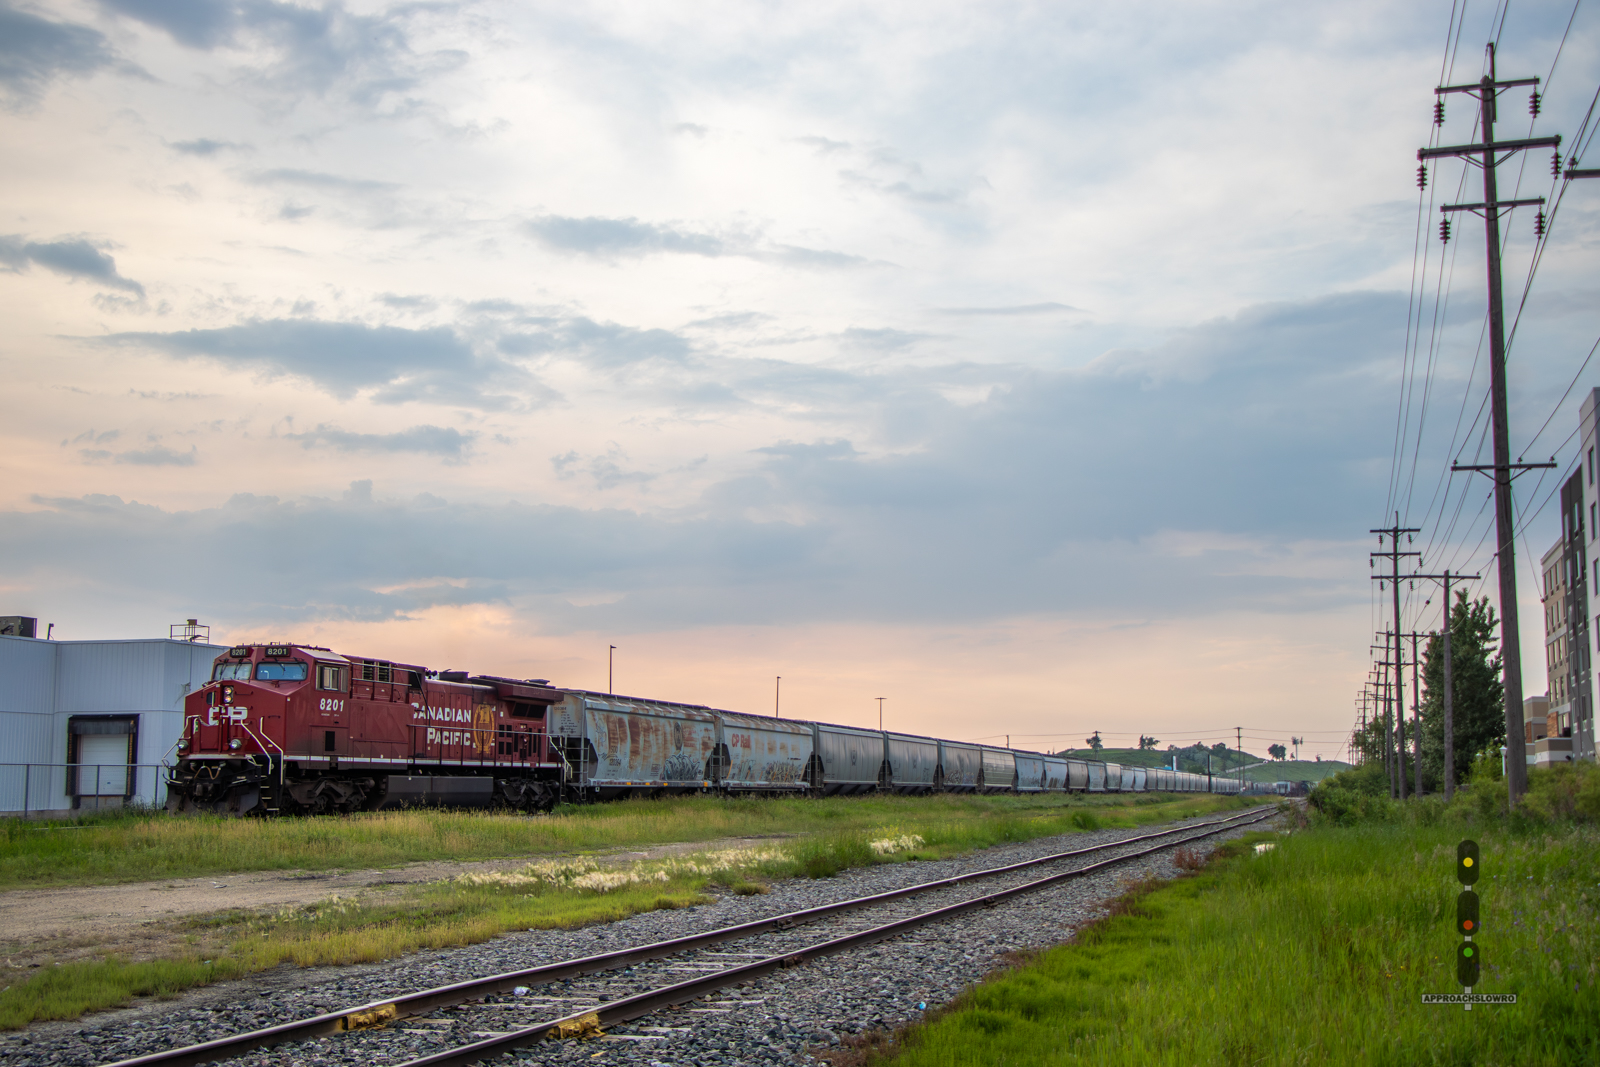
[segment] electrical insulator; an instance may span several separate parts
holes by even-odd
[[[1442,218],[1440,224],[1440,228],[1439,232],[1441,241],[1446,243],[1451,239],[1450,230],[1450,220],[1447,218]]]
[[[1552,178],[1559,178],[1561,170],[1561,162],[1558,150],[1553,154],[1552,161]]]
[[[1437,126],[1442,126],[1444,121],[1445,113],[1445,105],[1443,100],[1437,100],[1434,106],[1434,124]]]
[[[1540,114],[1541,98],[1541,94],[1536,91],[1530,94],[1529,109],[1530,115],[1536,117]]]
[[[1425,189],[1427,182],[1427,174],[1425,165],[1419,165],[1417,176],[1417,182],[1419,189]]]
[[[1542,209],[1537,212],[1534,227],[1536,237],[1541,237],[1545,235],[1546,231],[1547,220],[1545,212]]]

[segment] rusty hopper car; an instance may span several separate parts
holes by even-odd
[[[553,744],[573,770],[577,799],[612,799],[625,796],[693,792],[711,789],[717,768],[718,714],[708,707],[580,691],[562,690],[547,719]]]
[[[168,785],[168,809],[242,815],[342,812],[412,804],[445,803],[455,806],[507,805],[527,809],[548,808],[559,798],[562,767],[550,748],[544,726],[545,710],[561,696],[543,682],[468,676],[464,671],[432,675],[416,665],[342,656],[318,645],[238,645],[216,659],[211,680],[184,700],[185,721]]]
[[[711,776],[725,791],[741,793],[797,793],[806,791],[805,773],[814,754],[814,726],[809,723],[718,711],[719,745]]]

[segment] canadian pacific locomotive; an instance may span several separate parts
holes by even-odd
[[[168,782],[168,809],[242,815],[311,814],[432,805],[547,810],[557,802],[692,792],[824,795],[876,792],[1239,792],[1241,782],[1165,769],[1135,767],[899,733],[743,714],[704,707],[553,687],[544,679],[512,679],[339,655],[325,648],[295,644],[239,645],[216,659],[210,681],[185,700],[185,722]]]

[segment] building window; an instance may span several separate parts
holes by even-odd
[[[71,716],[68,721],[68,768],[67,791],[74,807],[121,806],[135,794],[138,715],[115,715],[111,716]]]

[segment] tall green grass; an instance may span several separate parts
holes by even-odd
[[[908,1034],[894,1059],[898,1067],[1061,1064],[1134,1065],[1514,1064],[1555,1065],[1600,1062],[1600,833],[1571,825],[1529,834],[1488,827],[1475,831],[1483,850],[1481,951],[1486,964],[1476,992],[1518,994],[1515,1006],[1424,1006],[1422,994],[1460,992],[1455,980],[1454,861],[1460,827],[1391,825],[1325,826],[1297,832],[1261,855],[1244,846],[1204,874],[1145,890],[1079,939],[974,989],[947,1014]]]
[[[70,823],[35,824],[13,819],[0,823],[0,890],[32,886],[126,882],[265,870],[374,868],[431,860],[470,860],[543,855],[734,837],[791,835],[840,830],[865,830],[900,822],[1051,819],[1065,812],[1101,812],[1135,824],[1143,811],[1172,809],[1170,796],[1036,797],[942,795],[930,797],[885,797],[806,799],[731,799],[687,797],[564,807],[552,815],[532,817],[494,812],[415,811],[269,820],[137,813],[92,815]]]

